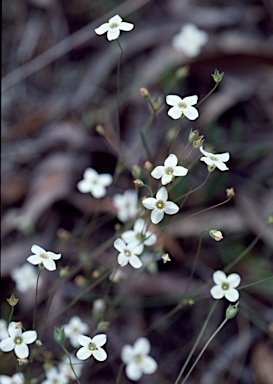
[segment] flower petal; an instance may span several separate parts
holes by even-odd
[[[155,207],[156,199],[151,197],[149,198],[147,198],[142,201],[143,206],[148,209],[154,209]]]
[[[105,361],[107,358],[107,354],[104,349],[103,349],[99,347],[98,349],[93,352],[93,355],[96,360],[101,361]]]
[[[13,339],[14,338],[8,337],[10,338],[7,338],[1,341],[0,345],[0,349],[4,352],[8,352],[13,350],[15,346]]]
[[[238,290],[235,289],[235,288],[232,288],[228,289],[225,293],[225,298],[231,302],[236,302],[239,298],[239,294]]]
[[[146,238],[144,242],[144,243],[146,246],[150,246],[155,244],[157,240],[157,236],[154,234],[150,232],[146,232]]]
[[[161,187],[158,191],[156,195],[156,199],[159,200],[163,200],[161,201],[166,202],[168,198],[168,193],[166,188],[165,187]]]
[[[149,354],[150,350],[150,343],[148,339],[143,337],[141,337],[135,341],[134,346],[134,353],[137,354],[142,354],[146,355]]]
[[[89,347],[88,346],[92,340],[90,339],[92,338],[82,335],[78,335],[78,342],[81,346],[85,347]]]
[[[104,186],[108,186],[112,183],[113,179],[112,175],[108,174],[101,174],[100,173],[99,178],[100,183],[104,185]]]
[[[155,178],[155,179],[159,179],[164,175],[165,167],[163,166],[157,166],[157,168],[156,166],[152,172],[151,171],[151,176]]]
[[[224,164],[224,163],[220,161],[216,161],[215,163],[216,167],[222,171],[225,171],[230,169]]]
[[[166,98],[166,103],[171,106],[177,106],[178,104],[182,102],[182,101],[181,97],[180,97],[176,95],[167,95]]]
[[[227,151],[226,153],[220,154],[215,154],[214,156],[218,158],[220,161],[225,162],[229,160],[230,159],[230,155]]]
[[[171,118],[175,119],[179,119],[182,115],[182,110],[179,108],[175,106],[171,108],[170,108],[168,112],[168,114]]]
[[[134,224],[134,231],[137,233],[145,233],[147,227],[144,219],[139,218],[139,219],[136,220]]]
[[[95,29],[95,33],[99,35],[101,35],[108,31],[109,27],[109,24],[107,23],[102,24],[100,27],[99,27]]]
[[[194,107],[190,106],[187,106],[187,108],[183,110],[183,114],[190,120],[196,120],[198,118],[199,114],[198,110]]]
[[[124,242],[128,244],[137,240],[136,237],[136,232],[133,230],[129,230],[127,231],[123,232],[121,236],[124,241]]]
[[[49,259],[43,259],[43,261],[42,261],[45,268],[50,271],[56,270],[56,265],[54,261],[55,260]]]
[[[18,358],[27,358],[29,355],[29,350],[28,346],[24,343],[17,345],[15,345],[14,351]]]
[[[34,244],[31,248],[31,252],[35,253],[33,254],[39,255],[46,252],[44,249],[39,246],[35,245]]]
[[[165,204],[164,212],[171,215],[176,214],[179,210],[179,206],[174,203],[170,201],[167,201]]]
[[[210,166],[215,165],[215,161],[214,161],[209,157],[203,157],[199,159],[201,160],[199,161],[202,161],[206,163],[206,164]]]
[[[126,346],[123,346],[121,353],[121,358],[124,364],[126,364],[130,362],[133,356],[134,352],[133,347],[129,345],[124,345]]]
[[[188,105],[191,106],[197,104],[198,98],[198,96],[196,95],[192,95],[194,96],[188,96],[184,98],[183,99],[182,101]]]
[[[118,38],[120,34],[120,30],[117,28],[113,29],[109,29],[107,33],[107,39],[110,41],[114,40]]]
[[[102,185],[97,184],[97,185],[92,186],[91,193],[93,196],[93,197],[97,198],[101,198],[105,196],[106,194],[106,188]]]
[[[164,166],[167,167],[175,168],[178,162],[177,156],[173,154],[170,154],[166,159],[164,162]]]
[[[47,252],[47,253],[50,258],[54,260],[59,260],[61,258],[61,254],[57,254],[50,251]]]
[[[27,331],[22,333],[22,336],[24,343],[29,344],[33,342],[37,339],[37,332],[33,330],[31,331]]]
[[[180,166],[176,166],[173,172],[173,175],[176,176],[183,176],[187,175],[188,171],[189,170],[184,167]]]
[[[90,192],[90,183],[86,180],[82,180],[78,182],[77,185],[78,190],[82,193],[86,193]]]
[[[92,339],[92,343],[93,342],[99,347],[103,346],[106,342],[107,340],[107,336],[104,334],[99,334],[95,335]]]
[[[34,265],[36,265],[40,264],[42,260],[40,256],[36,255],[31,255],[33,256],[29,256],[27,259],[27,261]]]
[[[118,261],[119,265],[123,266],[122,267],[127,265],[129,261],[129,258],[122,253],[121,252],[118,256]]]
[[[125,371],[127,376],[130,380],[137,381],[141,378],[142,374],[142,371],[136,364],[129,362],[130,363],[126,366]]]
[[[241,279],[240,275],[236,273],[234,273],[230,274],[227,278],[227,281],[230,285],[233,289],[234,288],[238,287],[241,281]]]
[[[92,353],[91,350],[86,347],[83,347],[79,349],[76,354],[77,358],[81,360],[85,360],[89,358],[90,357]]]
[[[157,362],[150,356],[145,356],[144,358],[143,356],[142,369],[143,373],[147,374],[151,374],[155,372],[158,366]]]
[[[213,272],[213,280],[215,283],[216,284],[220,285],[227,280],[226,274],[222,271],[220,270]]]
[[[140,259],[136,255],[132,255],[132,256],[128,258],[129,260],[130,265],[135,268],[137,269],[141,267],[142,265],[142,263]]]
[[[134,24],[126,22],[121,22],[119,26],[119,29],[125,31],[130,31],[134,28]]]
[[[210,292],[213,298],[216,299],[220,299],[224,297],[224,293],[222,289],[219,285],[215,285],[215,286],[211,288]]]
[[[214,155],[210,152],[208,152],[203,149],[203,147],[202,145],[199,149],[201,153],[205,155],[206,156],[211,157],[209,156]]]
[[[162,220],[164,216],[164,212],[163,211],[159,211],[156,209],[154,209],[151,214],[151,222],[152,220],[153,224],[157,224]]]
[[[114,244],[113,244],[116,249],[120,252],[123,252],[126,247],[126,245],[124,241],[120,238],[119,238],[115,240]]]
[[[16,328],[16,322],[11,322],[8,327],[8,334],[13,338],[17,336],[20,336],[22,333],[22,329],[20,328]]]
[[[172,175],[170,175],[164,174],[162,177],[162,181],[161,179],[162,185],[166,185],[171,182],[173,178]]]
[[[122,19],[118,14],[109,19],[109,23],[112,24],[120,24],[122,21]]]

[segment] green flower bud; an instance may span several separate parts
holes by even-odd
[[[100,321],[97,327],[98,331],[107,331],[109,327],[110,323],[110,322],[105,321],[101,321],[101,323]]]
[[[57,343],[61,345],[63,344],[66,337],[65,333],[64,328],[62,328],[54,327],[54,338]]]
[[[70,272],[69,271],[69,267],[68,266],[61,268],[60,272],[59,273],[59,274],[61,278],[65,278],[69,276]]]
[[[192,128],[188,137],[189,144],[190,143],[195,143],[193,142],[197,140],[199,136],[199,132],[196,130],[192,131]]]
[[[7,298],[7,301],[11,307],[15,307],[17,304],[19,300],[20,299],[17,299],[14,295],[13,293],[10,298]]]
[[[224,71],[223,73],[219,73],[219,72],[216,68],[214,74],[212,74],[212,76],[214,80],[216,83],[220,83],[224,75]]]
[[[157,96],[152,102],[153,107],[154,111],[156,111],[160,109],[162,105],[162,104],[158,98]]]
[[[137,165],[133,165],[132,168],[132,174],[135,179],[139,179],[141,175],[141,168]]]
[[[238,305],[240,303],[236,303],[238,304],[233,305],[230,304],[226,311],[226,317],[227,319],[231,319],[235,317],[236,317],[236,316],[238,312]]]
[[[198,139],[193,142],[193,148],[196,149],[200,148],[203,144],[204,142],[203,135],[201,136],[199,136]]]
[[[183,66],[179,68],[178,68],[175,73],[175,77],[180,80],[183,79],[185,79],[188,75],[189,71],[189,67],[187,66]]]
[[[268,223],[269,225],[273,224],[273,214],[270,214],[268,217]]]

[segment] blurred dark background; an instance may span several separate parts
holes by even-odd
[[[114,225],[118,223],[112,202],[112,195],[133,188],[131,170],[133,164],[142,166],[147,159],[156,165],[168,156],[168,138],[175,124],[167,115],[165,96],[170,93],[183,96],[197,94],[201,100],[214,86],[212,74],[216,68],[225,75],[216,92],[199,107],[200,118],[193,122],[185,121],[173,151],[178,155],[186,146],[190,129],[198,129],[215,153],[230,152],[229,173],[215,171],[207,184],[188,199],[182,212],[167,229],[156,228],[161,247],[171,255],[172,262],[165,265],[159,261],[157,274],[152,275],[147,271],[126,270],[127,279],[111,288],[109,300],[116,295],[122,298],[115,309],[105,313],[105,320],[110,322],[107,347],[111,359],[84,370],[81,382],[114,383],[120,362],[119,353],[124,343],[131,343],[177,304],[184,292],[197,248],[199,236],[203,230],[218,229],[224,233],[224,240],[216,243],[208,237],[204,239],[199,261],[190,288],[194,290],[210,279],[214,270],[222,269],[231,262],[259,235],[257,243],[233,271],[242,275],[242,286],[270,277],[273,273],[272,263],[273,229],[266,228],[267,219],[273,210],[273,6],[272,0],[158,0],[98,1],[76,0],[3,0],[2,5],[2,216],[2,318],[8,318],[9,309],[5,299],[14,291],[21,300],[15,310],[15,318],[31,326],[34,292],[21,296],[10,277],[11,271],[25,262],[33,243],[63,255],[59,265],[63,267],[80,265],[71,278],[60,282],[51,309],[54,314],[81,290],[76,276],[84,277],[86,284],[94,278],[94,272],[115,266],[116,253],[111,245],[100,254],[95,249],[114,235]],[[241,290],[239,317],[229,323],[209,348],[190,378],[188,383],[211,384],[272,384],[273,370],[272,333],[273,315],[273,289],[272,280]],[[173,383],[194,342],[212,303],[207,286],[195,304],[184,309],[147,334],[152,346],[152,354],[159,363],[159,370],[153,376],[143,376],[141,383]],[[117,65],[120,53],[118,45],[94,33],[94,29],[116,14],[135,25],[133,31],[122,33],[120,39],[124,52],[121,65],[120,102],[121,156],[123,167],[105,199],[98,201],[77,191],[76,186],[86,168],[91,165],[99,172],[114,173],[118,155],[116,99]],[[192,23],[208,34],[208,41],[196,57],[188,57],[172,48],[172,39],[186,23]],[[51,340],[53,326],[65,324],[73,314],[82,315],[94,330],[97,322],[91,316],[92,301],[105,293],[109,282],[105,282],[49,325],[46,337]],[[163,105],[150,129],[148,155],[141,146],[138,133],[145,128],[151,112],[148,104],[139,94],[140,87],[146,87]],[[178,194],[201,184],[204,179],[205,165],[200,163],[195,165],[176,192]],[[58,272],[45,274],[39,297],[38,322],[42,323],[48,298],[48,287],[54,281],[58,284]],[[236,195],[228,204],[183,221],[179,219],[225,200],[225,188],[234,187]],[[200,348],[222,320],[227,304],[223,299],[218,307],[205,335]],[[58,359],[61,355],[58,347],[49,339],[43,347],[52,353],[43,357]],[[104,127],[104,138],[96,130],[98,123]],[[0,373],[11,374],[7,366],[0,367]],[[36,374],[41,374],[41,367],[37,363]],[[129,383],[124,374],[121,383]]]

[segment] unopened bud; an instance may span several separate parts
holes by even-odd
[[[226,194],[227,198],[230,198],[235,196],[235,193],[234,188],[230,188],[226,189]]]
[[[227,319],[231,319],[235,317],[236,317],[236,316],[238,312],[238,308],[239,302],[234,305],[230,304],[226,311],[226,317]]]
[[[97,327],[97,329],[100,331],[107,331],[109,328],[110,322],[104,321],[100,321]]]
[[[268,217],[268,223],[269,225],[273,224],[273,214],[270,214]]]
[[[188,75],[189,71],[189,67],[188,66],[185,66],[178,68],[175,73],[175,77],[180,80],[185,79]]]
[[[59,228],[57,231],[57,235],[59,239],[64,240],[68,240],[70,237],[70,232],[62,228]]]
[[[86,285],[86,281],[85,277],[81,275],[77,275],[74,280],[75,284],[79,287],[84,287]]]
[[[137,165],[133,165],[132,168],[132,174],[135,179],[138,179],[140,177],[141,173],[141,168]]]
[[[11,307],[12,307],[16,306],[19,300],[19,299],[16,298],[14,294],[12,294],[10,298],[7,298],[7,301]]]
[[[63,344],[66,337],[65,334],[64,328],[62,328],[54,327],[54,338],[57,343],[61,345]]]
[[[19,366],[27,365],[28,363],[28,359],[24,358],[19,358],[17,359]]]
[[[169,129],[166,134],[166,137],[167,141],[171,142],[172,141],[176,138],[177,134],[177,130],[174,128],[170,129]]]
[[[142,180],[141,179],[137,179],[132,182],[136,185],[134,186],[141,187],[144,185],[144,184]]]
[[[211,237],[212,238],[216,241],[219,241],[223,239],[223,237],[222,232],[214,229],[212,230],[210,230],[209,233]]]
[[[65,278],[69,276],[70,273],[69,268],[68,266],[61,268],[59,274],[61,278]]]
[[[216,166],[214,165],[208,165],[207,168],[209,173],[213,172],[215,170]]]
[[[203,144],[204,142],[203,136],[199,136],[198,139],[193,142],[193,148],[196,149],[200,148]]]
[[[144,168],[149,171],[152,167],[152,163],[148,161],[147,160],[144,164]]]
[[[42,340],[37,339],[35,342],[38,347],[40,347],[44,344],[40,341]]]
[[[188,137],[188,139],[189,143],[193,143],[197,140],[199,136],[199,132],[196,130],[192,131],[192,128]]]
[[[140,93],[143,98],[148,99],[150,98],[150,95],[147,89],[148,88],[143,87],[141,88],[140,89]]]
[[[152,102],[154,112],[155,111],[156,111],[160,109],[162,105],[162,103],[157,96]]]
[[[15,329],[22,329],[22,322],[15,322]]]
[[[102,136],[106,135],[105,134],[105,130],[103,126],[99,124],[98,124],[95,129],[97,133],[101,135]]]
[[[220,73],[216,68],[214,74],[212,74],[212,76],[214,80],[216,83],[220,83],[224,75],[224,71],[223,73]]]

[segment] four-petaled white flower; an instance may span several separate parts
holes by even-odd
[[[174,119],[178,119],[184,115],[190,120],[195,120],[197,119],[199,115],[198,111],[193,105],[197,104],[198,97],[197,95],[189,96],[186,97],[182,99],[182,98],[176,95],[167,95],[166,98],[166,103],[171,106],[173,107],[168,110],[168,115]]]
[[[118,256],[118,262],[122,267],[128,264],[128,263],[133,267],[137,269],[141,267],[142,263],[138,256],[142,253],[143,249],[143,245],[135,242],[128,244],[125,243],[123,239],[117,238],[114,243],[114,247],[120,252]]]
[[[148,355],[150,351],[150,342],[146,338],[142,337],[137,339],[133,346],[125,345],[122,349],[121,354],[121,358],[123,362],[126,366],[125,371],[127,376],[130,380],[137,381],[141,378],[142,374],[151,374],[155,372],[157,368],[157,363],[154,358]]]
[[[84,171],[83,175],[83,179],[77,183],[77,187],[80,192],[85,193],[91,193],[93,197],[97,198],[101,198],[105,196],[106,194],[106,187],[110,185],[112,183],[113,179],[111,175],[109,174],[98,174],[97,171],[92,168],[88,168]]]
[[[0,375],[0,384],[24,384],[25,380],[23,374],[21,373],[17,373],[10,377],[6,375]]]
[[[117,216],[120,221],[125,222],[135,217],[138,211],[138,206],[137,208],[138,201],[137,192],[134,190],[127,190],[122,194],[118,194],[114,195],[113,199],[113,203],[114,205],[117,209]]]
[[[198,29],[194,24],[185,24],[181,29],[179,33],[173,37],[172,44],[177,51],[182,52],[189,57],[193,57],[197,56],[200,52],[203,45],[205,45],[208,40],[208,36],[206,32]]]
[[[98,361],[102,361],[106,360],[107,356],[107,354],[104,349],[100,348],[106,343],[107,337],[105,334],[99,334],[91,338],[83,335],[79,335],[78,337],[78,341],[81,346],[82,346],[78,351],[76,354],[77,358],[81,360],[85,360],[92,356]]]
[[[30,290],[31,289],[35,288],[37,280],[37,272],[34,266],[26,263],[20,267],[16,268],[12,271],[11,272],[11,276],[14,281],[15,281],[17,290],[22,293],[24,293]]]
[[[176,155],[172,154],[170,154],[164,162],[164,166],[159,166],[155,167],[151,174],[154,178],[159,179],[161,178],[162,185],[166,185],[166,184],[170,183],[175,176],[184,176],[188,173],[188,169],[185,168],[181,166],[177,166],[178,160]]]
[[[4,352],[8,352],[14,350],[14,351],[18,358],[22,358],[23,359],[29,357],[29,349],[27,345],[28,344],[32,343],[37,339],[37,335],[36,331],[31,330],[31,331],[22,332],[21,328],[16,329],[16,322],[11,322],[8,327],[8,331],[9,337],[1,341],[0,345],[0,349]]]
[[[149,246],[154,245],[157,240],[157,236],[151,232],[147,231],[147,226],[144,219],[139,218],[135,221],[134,225],[133,230],[128,230],[124,232],[123,232],[121,236],[124,241],[128,244],[135,242],[140,245],[142,245],[142,252],[144,248],[144,245]]]
[[[61,258],[61,254],[56,254],[50,251],[46,251],[42,248],[40,246],[34,245],[31,247],[31,251],[35,254],[30,256],[27,259],[27,261],[34,265],[43,264],[46,269],[50,271],[52,271],[56,269],[56,265],[54,260],[57,260]]]
[[[95,29],[95,32],[99,35],[101,35],[107,32],[107,38],[109,41],[113,40],[118,39],[119,35],[120,35],[120,31],[130,31],[134,28],[134,24],[122,21],[122,18],[118,15],[116,15],[110,19],[108,23],[104,23],[99,27]]]
[[[216,285],[211,288],[210,292],[213,298],[216,299],[220,299],[224,297],[231,302],[233,302],[237,301],[239,297],[239,293],[237,289],[234,289],[239,286],[241,279],[240,275],[236,273],[233,273],[228,276],[222,271],[219,270],[213,273],[213,281],[214,281]]]
[[[205,155],[206,156],[201,157],[200,161],[204,161],[208,166],[213,167],[217,167],[219,170],[224,171],[230,169],[224,163],[228,161],[230,157],[230,155],[228,152],[221,154],[215,154],[205,151],[202,146],[198,149],[200,149],[201,153]]]
[[[67,384],[68,382],[68,378],[59,371],[56,367],[51,367],[46,373],[46,380],[43,381],[42,384]]]
[[[78,337],[80,334],[87,333],[89,332],[89,328],[87,324],[83,322],[82,321],[78,316],[74,316],[70,319],[69,323],[63,326],[65,333],[66,337],[70,339],[70,342],[73,347],[78,347],[79,345],[78,341]]]
[[[168,193],[166,188],[165,187],[161,187],[157,193],[155,198],[150,197],[143,200],[142,203],[145,208],[152,210],[151,217],[151,221],[155,224],[159,223],[163,218],[164,217],[164,213],[172,215],[177,213],[179,211],[179,207],[174,203],[170,201],[167,201],[168,197]]]

